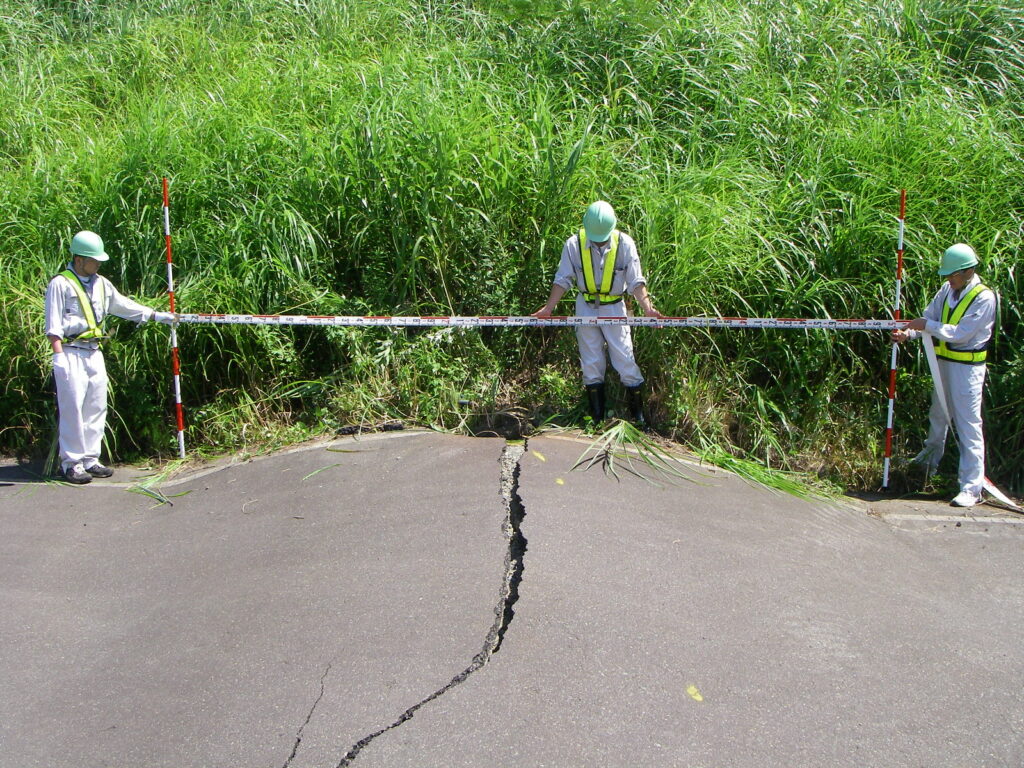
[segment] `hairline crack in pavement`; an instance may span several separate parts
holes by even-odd
[[[319,694],[313,704],[304,722],[298,730],[293,748],[288,758],[282,768],[289,768],[297,753],[300,745],[305,727],[309,724],[314,712],[322,699],[325,691],[325,681],[331,669],[333,662],[330,662],[327,666],[323,674],[320,679],[320,689]]]
[[[401,725],[412,717],[417,710],[446,693],[488,663],[491,657],[499,651],[509,626],[514,618],[513,606],[519,597],[519,588],[525,568],[524,561],[528,543],[520,528],[526,513],[518,492],[519,487],[520,461],[526,450],[527,442],[524,438],[522,445],[507,442],[499,460],[501,496],[505,503],[506,513],[503,531],[508,541],[500,599],[495,609],[495,620],[486,637],[483,649],[474,656],[470,665],[445,685],[405,711],[399,718],[389,725],[361,739],[352,746],[338,764],[337,768],[349,766],[366,746],[379,736]]]

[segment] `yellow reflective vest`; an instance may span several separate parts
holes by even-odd
[[[614,295],[610,293],[614,276],[615,266],[619,241],[619,230],[613,230],[611,237],[611,247],[605,259],[600,287],[596,284],[592,258],[589,249],[585,247],[587,240],[585,229],[581,228],[578,235],[579,239],[579,247],[586,289],[583,293],[584,299],[588,302],[599,300],[600,304],[612,304],[622,300],[622,295]]]
[[[974,350],[954,350],[949,348],[945,340],[941,340],[935,348],[935,352],[938,357],[958,362],[970,364],[980,364],[985,362],[987,357],[986,345]],[[961,298],[956,307],[951,311],[948,302],[944,302],[941,322],[945,324],[954,325],[958,324],[973,302],[983,291],[989,290],[985,285],[978,283]]]
[[[88,326],[87,330],[71,338],[64,339],[64,341],[87,340],[98,340],[104,338],[102,323],[97,324],[93,306],[81,282],[75,273],[70,270],[65,270],[58,274],[67,280],[71,285],[79,301],[84,318]],[[98,288],[102,293],[104,285],[98,277],[94,278],[99,281]]]

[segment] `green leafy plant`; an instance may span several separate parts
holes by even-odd
[[[690,482],[697,482],[691,474],[684,470],[684,465],[656,441],[628,421],[613,418],[603,429],[599,428],[596,439],[588,446],[572,468],[587,470],[597,465],[608,475],[620,480],[619,472],[623,471],[653,483],[656,478],[671,481],[684,480]]]

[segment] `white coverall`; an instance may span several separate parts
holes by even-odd
[[[62,352],[53,354],[53,370],[56,387],[59,415],[59,444],[62,472],[77,466],[82,470],[98,465],[106,417],[108,380],[102,352],[96,340],[72,340],[75,336],[88,330],[88,324],[82,311],[77,293],[65,277],[58,275],[50,281],[45,293],[45,334],[63,339]],[[171,313],[157,312],[135,302],[119,293],[109,280],[96,274],[88,278],[80,277],[80,281],[92,305],[96,323],[101,324],[104,317],[110,314],[140,323],[154,318],[170,323]]]
[[[959,480],[960,489],[980,498],[984,485],[984,442],[981,411],[986,365],[961,363],[939,357],[937,361],[946,396],[948,410],[955,426],[960,445]],[[975,274],[955,299],[948,281],[944,284],[925,310],[926,331],[938,340],[944,340],[951,350],[973,350],[984,346],[991,338],[995,322],[996,298],[992,291],[984,291],[976,297],[957,325],[942,324],[943,305],[948,303],[951,312],[968,292],[982,280]],[[925,446],[928,464],[936,468],[944,452],[948,426],[937,393],[934,389],[929,415],[930,427]],[[910,331],[909,338],[918,338],[922,332]]]
[[[607,363],[605,348],[607,344],[608,355],[624,386],[637,387],[645,381],[635,361],[629,325],[614,326],[577,327],[576,331],[584,386],[604,382]],[[582,293],[587,292],[577,235],[573,235],[565,242],[559,266],[553,282],[567,291],[577,290],[576,317],[621,317],[626,315],[624,301],[597,306],[585,300]],[[616,263],[610,293],[614,295],[632,294],[638,286],[646,284],[635,244],[630,235],[620,232]],[[593,245],[588,237],[584,247],[591,255],[595,279],[599,283],[603,274],[605,259],[612,246],[610,241],[601,246]]]

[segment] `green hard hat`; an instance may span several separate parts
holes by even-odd
[[[976,266],[979,262],[978,258],[974,250],[968,245],[961,243],[953,245],[946,249],[942,257],[938,273],[941,276],[947,276],[960,270]]]
[[[70,248],[71,254],[94,259],[101,262],[108,260],[109,256],[104,249],[104,244],[100,236],[93,232],[89,231],[80,231],[73,237]]]
[[[596,201],[589,206],[583,218],[583,227],[590,242],[600,243],[608,240],[615,227],[617,220],[612,206],[604,201]]]

